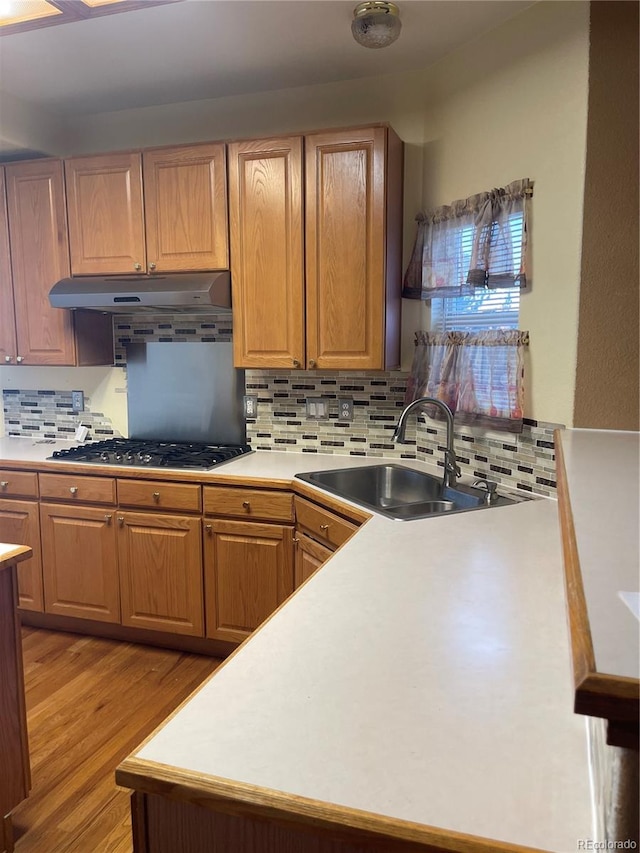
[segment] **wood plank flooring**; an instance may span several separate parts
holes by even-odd
[[[32,784],[30,796],[13,813],[15,853],[132,853],[128,791],[115,787],[114,769],[221,661],[212,658],[103,639],[23,627],[23,646]]]

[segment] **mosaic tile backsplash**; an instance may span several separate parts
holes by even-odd
[[[232,337],[232,316],[230,312],[221,312],[213,314],[178,314],[166,312],[166,313],[149,313],[133,315],[119,315],[114,317],[115,364],[123,367],[126,363],[126,344],[131,343],[185,341],[215,342],[230,341]]]
[[[71,391],[36,390],[11,390],[3,390],[5,434],[10,437],[29,437],[63,439],[72,439],[77,427],[82,424],[90,429],[86,440],[100,440],[120,435],[104,412],[91,412],[91,400],[86,394],[84,399],[85,411],[77,414],[72,411]]]
[[[403,405],[408,374],[400,372],[369,373],[278,371],[246,370],[246,391],[258,397],[257,417],[247,423],[247,439],[255,449],[413,459],[437,463],[441,467],[446,441],[446,427],[442,422],[410,417],[406,432],[406,444],[392,444],[391,437]],[[462,474],[490,479],[522,492],[555,495],[555,463],[553,431],[558,425],[526,420],[522,435],[483,431],[461,426],[455,430],[455,449]],[[310,397],[327,399],[329,410],[328,420],[307,418],[306,399]],[[339,399],[353,399],[354,418],[351,422],[338,420],[338,403]]]
[[[423,418],[410,418],[406,434],[407,444],[395,445],[390,442],[393,430],[404,404],[407,374],[399,371],[383,372],[286,371],[246,370],[246,392],[258,397],[257,417],[247,422],[247,440],[255,449],[414,459],[442,464],[446,432],[444,423]],[[455,430],[455,449],[463,474],[491,479],[519,492],[556,495],[553,431],[557,425],[526,420],[522,435],[482,431],[462,426]],[[91,401],[85,396],[86,411],[78,415],[72,414],[71,393],[46,390],[4,390],[5,433],[9,436],[38,435],[55,438],[71,438],[79,422],[89,427],[89,440],[119,435],[104,413],[90,411]],[[115,346],[115,365],[126,366],[126,344],[132,342],[161,341],[230,341],[232,336],[231,313],[185,315],[170,313],[119,315],[114,318]],[[309,397],[327,399],[329,411],[328,419],[307,418],[306,401]],[[353,421],[338,420],[338,402],[341,398],[353,400]]]

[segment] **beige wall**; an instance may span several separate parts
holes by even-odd
[[[94,116],[76,122],[71,129],[73,147],[58,154],[81,153],[200,140],[261,135],[321,127],[389,121],[406,143],[404,224],[406,261],[414,236],[414,214],[425,205],[445,202],[525,176],[535,181],[533,241],[534,286],[523,299],[522,324],[532,332],[528,416],[545,421],[571,423],[573,407],[588,71],[588,3],[555,0],[538,4],[430,69],[419,72],[245,96],[153,107]],[[413,332],[425,322],[427,309],[418,302],[403,301],[403,365],[408,368],[413,350]],[[122,396],[105,397],[105,410],[121,421]],[[51,387],[44,368],[38,387]]]
[[[582,278],[579,312],[578,356],[575,393],[575,425],[581,427],[637,430],[639,426],[639,349],[638,168],[638,37],[639,15],[637,2],[611,2],[592,3],[591,12],[590,84],[588,115]]]

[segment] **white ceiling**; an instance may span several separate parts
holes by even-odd
[[[363,48],[352,39],[350,27],[355,0],[188,0],[178,3],[0,37],[0,91],[64,117],[337,81],[423,68],[532,5],[531,0],[398,0],[403,27],[399,41],[380,51]]]

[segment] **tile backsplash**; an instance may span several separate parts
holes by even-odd
[[[212,314],[179,314],[166,312],[164,313],[149,313],[133,315],[118,315],[114,317],[115,365],[120,366],[126,365],[126,344],[131,343],[185,341],[215,342],[230,341],[232,337],[232,316],[230,312],[220,312]]]
[[[403,406],[408,374],[401,372],[319,372],[246,370],[246,394],[254,394],[258,397],[257,417],[247,422],[247,439],[255,449],[376,457],[401,458],[435,462],[441,466],[446,440],[445,424],[422,417],[409,419],[406,434],[407,443],[396,445],[390,439]],[[522,434],[492,432],[466,427],[455,428],[455,450],[463,474],[490,479],[522,492],[556,495],[553,431],[559,425],[526,420]],[[309,397],[327,399],[329,415],[327,419],[307,418],[306,401]],[[352,399],[354,416],[351,422],[338,420],[339,399]]]
[[[258,397],[257,417],[247,422],[247,440],[256,450],[333,454],[414,459],[442,464],[446,432],[444,422],[410,417],[406,434],[407,444],[394,445],[391,441],[393,430],[404,404],[407,376],[404,372],[360,372],[261,370],[247,370],[245,391]],[[555,495],[555,479],[553,431],[557,425],[525,420],[524,431],[518,435],[461,427],[455,429],[455,449],[463,474],[491,479],[520,492]],[[97,440],[119,434],[105,413],[91,411],[91,400],[85,395],[85,412],[73,414],[70,391],[12,389],[3,391],[5,431],[8,436],[34,436],[71,439],[79,423],[89,426],[89,439]],[[230,341],[232,336],[231,313],[191,314],[154,313],[119,316],[114,317],[115,347],[115,365],[126,367],[126,344],[131,342],[164,341]],[[328,404],[328,419],[307,418],[306,399],[325,398]],[[353,399],[353,420],[338,420],[339,399]]]
[[[85,411],[76,414],[72,411],[72,391],[38,390],[10,390],[4,389],[3,394],[5,432],[8,437],[29,437],[63,439],[73,439],[77,427],[82,424],[90,429],[86,440],[101,440],[120,435],[104,412],[91,412],[91,400],[86,394],[84,399]]]

